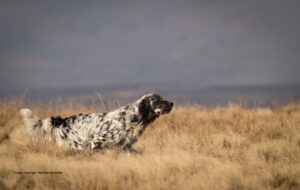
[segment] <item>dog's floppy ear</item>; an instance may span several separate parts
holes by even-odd
[[[150,99],[151,98],[147,97],[143,99],[142,99],[139,105],[139,113],[141,116],[141,122],[145,123],[143,124],[148,124],[154,121],[159,115],[156,115],[154,112],[152,106],[151,108]]]
[[[139,115],[140,113],[143,117],[147,117],[147,115],[149,115],[151,111],[151,107],[150,105],[149,98],[145,97],[147,98],[142,99],[139,105],[138,111],[139,109]]]
[[[147,122],[147,119],[150,114],[150,107],[149,100],[145,100],[149,98],[144,98],[140,100],[137,105],[138,113],[136,114],[132,114],[130,117],[130,121],[133,122]]]

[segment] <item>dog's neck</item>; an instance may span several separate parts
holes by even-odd
[[[141,112],[140,108],[140,104],[142,100],[143,99],[140,99],[126,106],[125,105],[125,109],[127,109],[127,114],[129,115],[130,119],[130,121],[138,124],[142,124],[145,127],[154,121],[154,120],[159,117],[153,113],[146,114],[142,112]]]

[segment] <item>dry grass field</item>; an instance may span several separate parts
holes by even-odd
[[[89,112],[104,111],[99,107],[88,107],[75,102],[65,103],[63,107],[58,103],[44,106],[15,99],[15,100],[0,100],[0,189],[44,189],[103,189],[107,190],[114,189],[141,189],[145,190],[150,189],[252,189],[300,189],[300,103],[294,103],[284,106],[274,106],[270,108],[246,108],[240,105],[230,105],[222,107],[211,108],[192,105],[177,107],[168,115],[163,116],[152,124],[133,147],[143,154],[130,155],[111,150],[97,152],[87,151],[63,150],[49,144],[32,142],[21,126],[18,110],[24,106],[32,108],[39,116],[44,117],[52,115],[69,115],[82,112]]]

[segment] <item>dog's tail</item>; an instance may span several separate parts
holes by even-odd
[[[20,111],[20,115],[21,115],[24,126],[29,133],[32,133],[37,129],[42,127],[42,121],[35,115],[33,113],[30,109],[21,109]]]
[[[49,126],[47,120],[42,120],[37,116],[29,109],[25,108],[27,109],[22,109],[21,108],[20,113],[23,123],[23,125],[27,132],[35,138],[41,138],[46,139],[51,141],[52,126],[51,128],[50,124]],[[49,138],[44,138],[47,137]]]

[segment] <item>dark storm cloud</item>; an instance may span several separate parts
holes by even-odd
[[[282,84],[299,84],[300,56],[300,42],[299,5],[298,1],[228,1],[213,2],[209,1],[7,1],[0,3],[0,76],[1,91],[26,88],[79,86],[143,83],[160,83],[181,84],[187,86],[232,85]]]

